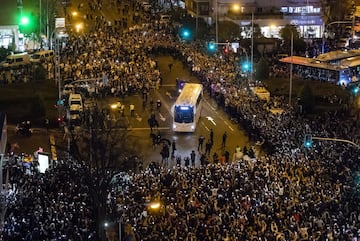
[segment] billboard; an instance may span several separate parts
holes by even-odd
[[[49,153],[39,152],[38,153],[38,162],[39,164],[38,169],[40,173],[45,173],[46,171],[50,166],[50,155]]]

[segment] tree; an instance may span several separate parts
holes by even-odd
[[[306,48],[306,45],[303,39],[301,37],[300,39],[300,34],[296,26],[287,24],[285,27],[280,30],[280,36],[283,40],[283,42],[284,46],[288,53],[292,52],[291,51],[291,40],[293,37],[293,44],[294,52],[304,52]]]
[[[311,114],[313,111],[316,104],[315,102],[315,98],[310,87],[308,83],[305,84],[305,85],[300,92],[299,98],[300,96],[299,103],[302,107],[304,113],[307,114]]]
[[[83,120],[85,120],[82,128],[77,131],[74,128],[70,133],[71,145],[73,148],[72,153],[75,158],[88,164],[92,170],[92,182],[90,193],[97,210],[96,218],[100,236],[100,240],[105,240],[102,224],[103,220],[105,220],[106,210],[107,192],[111,178],[108,173],[113,173],[117,170],[127,170],[136,168],[137,164],[137,150],[134,148],[138,145],[136,140],[130,136],[123,118],[119,117],[117,121],[107,120],[104,111],[95,108],[94,110],[85,112]]]
[[[257,63],[256,67],[255,78],[260,80],[267,79],[269,75],[269,67],[268,63],[264,57],[261,57],[260,61]]]
[[[0,48],[0,62],[4,61],[9,54],[10,56],[11,50],[9,49],[7,49],[2,46]]]
[[[222,21],[218,23],[218,30],[219,42],[231,41],[234,39],[239,37],[241,33],[240,31],[240,27],[236,24],[230,21]]]
[[[349,10],[352,6],[352,1],[350,0],[344,0],[340,1],[336,0],[322,0],[321,2],[321,6],[323,10],[323,20],[325,24],[327,24],[334,21],[339,21],[343,20],[345,16],[349,11]]]

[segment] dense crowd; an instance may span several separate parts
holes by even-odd
[[[113,199],[117,201],[118,215],[122,215],[124,222],[130,223],[134,232],[127,234],[139,240],[279,240],[352,240],[360,235],[359,230],[359,198],[352,182],[351,170],[339,162],[332,165],[316,160],[309,160],[303,156],[298,156],[294,158],[284,158],[268,157],[257,160],[241,161],[227,165],[220,165],[210,164],[206,166],[194,168],[175,167],[171,169],[149,169],[143,172],[131,176],[129,188]],[[143,204],[153,200],[159,200],[162,204],[161,209],[156,211],[147,210],[150,215],[145,214]]]
[[[269,155],[259,158],[240,158],[229,164],[210,164],[197,167],[176,166],[172,168],[152,166],[138,173],[129,173],[129,184],[121,193],[109,190],[108,196],[110,203],[108,211],[116,221],[121,216],[124,224],[131,225],[124,234],[137,240],[284,240],[325,240],[352,241],[360,238],[359,175],[359,148],[352,145],[329,142],[316,142],[311,149],[303,149],[302,139],[306,133],[322,137],[347,139],[360,144],[358,119],[345,108],[309,119],[285,104],[283,100],[274,98],[269,103],[259,99],[246,88],[239,88],[237,68],[231,59],[209,56],[201,51],[201,46],[196,42],[189,45],[178,42],[169,29],[158,30],[150,24],[133,27],[124,34],[116,33],[113,28],[103,28],[95,33],[70,38],[63,52],[61,70],[66,78],[76,79],[101,78],[105,83],[99,83],[99,92],[105,85],[115,89],[114,93],[124,94],[133,91],[160,87],[161,79],[153,54],[158,53],[170,54],[182,60],[192,73],[198,77],[212,97],[246,130],[252,141],[262,141]],[[10,190],[17,195],[8,202],[3,230],[4,240],[89,240],[97,228],[95,224],[95,206],[91,197],[93,184],[97,179],[91,180],[91,172],[82,164],[66,161],[56,165],[45,174],[19,166],[11,166]],[[144,212],[143,205],[157,199],[162,203],[161,210]],[[273,107],[283,108],[284,112],[274,116],[269,110]],[[104,179],[110,181],[110,175]]]
[[[96,209],[95,211],[91,194],[91,184],[93,181],[89,171],[84,165],[70,160],[55,163],[54,167],[50,169],[44,174],[39,173],[36,167],[36,162],[32,163],[16,162],[13,164],[5,166],[3,169],[8,171],[9,180],[7,190],[7,204],[4,211],[6,214],[2,231],[2,240],[14,241],[27,240],[97,240],[95,235],[96,227],[94,218]]]

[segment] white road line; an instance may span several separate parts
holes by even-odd
[[[204,128],[208,130],[206,131],[210,131],[210,130],[202,121],[201,123],[204,127]]]
[[[129,130],[135,131],[150,130],[150,128],[144,127],[139,127],[137,128],[129,128]],[[157,128],[153,128],[153,130],[170,130],[170,128],[168,127],[161,127]]]
[[[225,120],[224,119],[224,123],[228,126],[231,131],[235,131],[234,130],[229,123]]]
[[[216,112],[216,108],[211,105],[207,100],[204,100],[209,106],[212,110]]]

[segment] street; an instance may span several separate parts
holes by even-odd
[[[212,160],[212,156],[215,152],[220,156],[225,151],[230,152],[230,161],[237,145],[242,148],[246,145],[251,146],[246,135],[239,125],[230,120],[227,115],[208,94],[204,89],[203,108],[199,122],[198,121],[195,133],[175,133],[172,129],[172,119],[171,108],[177,98],[175,82],[176,78],[185,80],[189,82],[199,82],[196,78],[190,74],[180,61],[170,56],[157,56],[158,67],[161,72],[163,82],[158,90],[151,90],[148,96],[146,105],[143,107],[143,99],[140,93],[122,98],[116,97],[111,97],[95,100],[104,108],[109,108],[110,105],[119,101],[125,106],[124,117],[114,111],[112,118],[123,121],[127,127],[128,133],[129,143],[134,143],[138,156],[145,166],[154,161],[161,162],[161,153],[162,145],[153,146],[152,138],[150,138],[150,128],[148,122],[152,111],[150,105],[150,99],[154,101],[154,108],[155,117],[159,124],[159,128],[154,128],[154,133],[159,134],[170,143],[174,140],[176,145],[175,158],[168,160],[168,166],[176,164],[176,157],[184,158],[189,157],[192,150],[196,150],[196,165],[200,165],[200,155],[197,151],[199,137],[202,135],[205,137],[203,148],[203,153],[205,150],[205,144],[209,137],[211,128],[214,132],[214,142],[209,159]],[[43,147],[45,152],[50,152],[49,137],[50,133],[54,135],[59,155],[67,149],[68,142],[64,137],[62,129],[54,129],[47,132],[45,128],[35,128],[32,137],[27,137],[15,135],[13,128],[9,128],[9,143],[19,145],[21,152],[32,154],[39,147]],[[226,141],[226,146],[222,149],[222,135],[226,132],[228,137]],[[131,116],[129,108],[130,104],[135,105],[134,116]],[[160,100],[162,104],[158,111],[155,105],[157,100]],[[167,65],[172,62],[171,72]]]
[[[153,161],[160,162],[162,158],[160,154],[163,145],[157,145],[154,149],[150,135],[151,131],[148,123],[151,113],[150,101],[152,98],[155,106],[158,99],[162,104],[159,110],[155,107],[154,112],[159,124],[159,128],[154,128],[154,133],[160,133],[161,137],[166,139],[170,142],[175,141],[176,145],[175,157],[182,156],[180,158],[189,157],[192,150],[197,151],[198,141],[201,134],[205,137],[203,151],[205,151],[205,144],[209,137],[211,128],[214,132],[214,143],[210,157],[210,161],[214,151],[220,156],[225,150],[229,152],[231,158],[237,145],[242,148],[244,145],[251,146],[243,130],[240,129],[239,125],[230,120],[228,116],[204,90],[203,108],[199,122],[194,133],[175,133],[172,129],[172,119],[171,108],[177,98],[175,82],[176,78],[186,80],[189,82],[199,82],[196,78],[190,75],[189,71],[184,67],[181,61],[177,60],[170,56],[157,56],[158,67],[161,72],[163,82],[158,90],[151,90],[148,96],[146,105],[143,107],[141,93],[123,98],[110,97],[97,101],[105,108],[118,101],[125,106],[125,116],[123,117],[118,113],[114,113],[113,117],[123,119],[129,131],[128,136],[132,139],[131,143],[136,143],[139,153],[139,157],[143,160],[143,164],[147,165]],[[227,139],[225,148],[221,148],[222,136],[224,132],[227,132]],[[129,107],[132,103],[135,107],[134,116],[131,116]],[[169,159],[168,165],[172,165],[176,163],[176,159]],[[200,163],[200,156],[197,152],[196,159],[196,166]],[[171,72],[167,65],[172,62]]]

